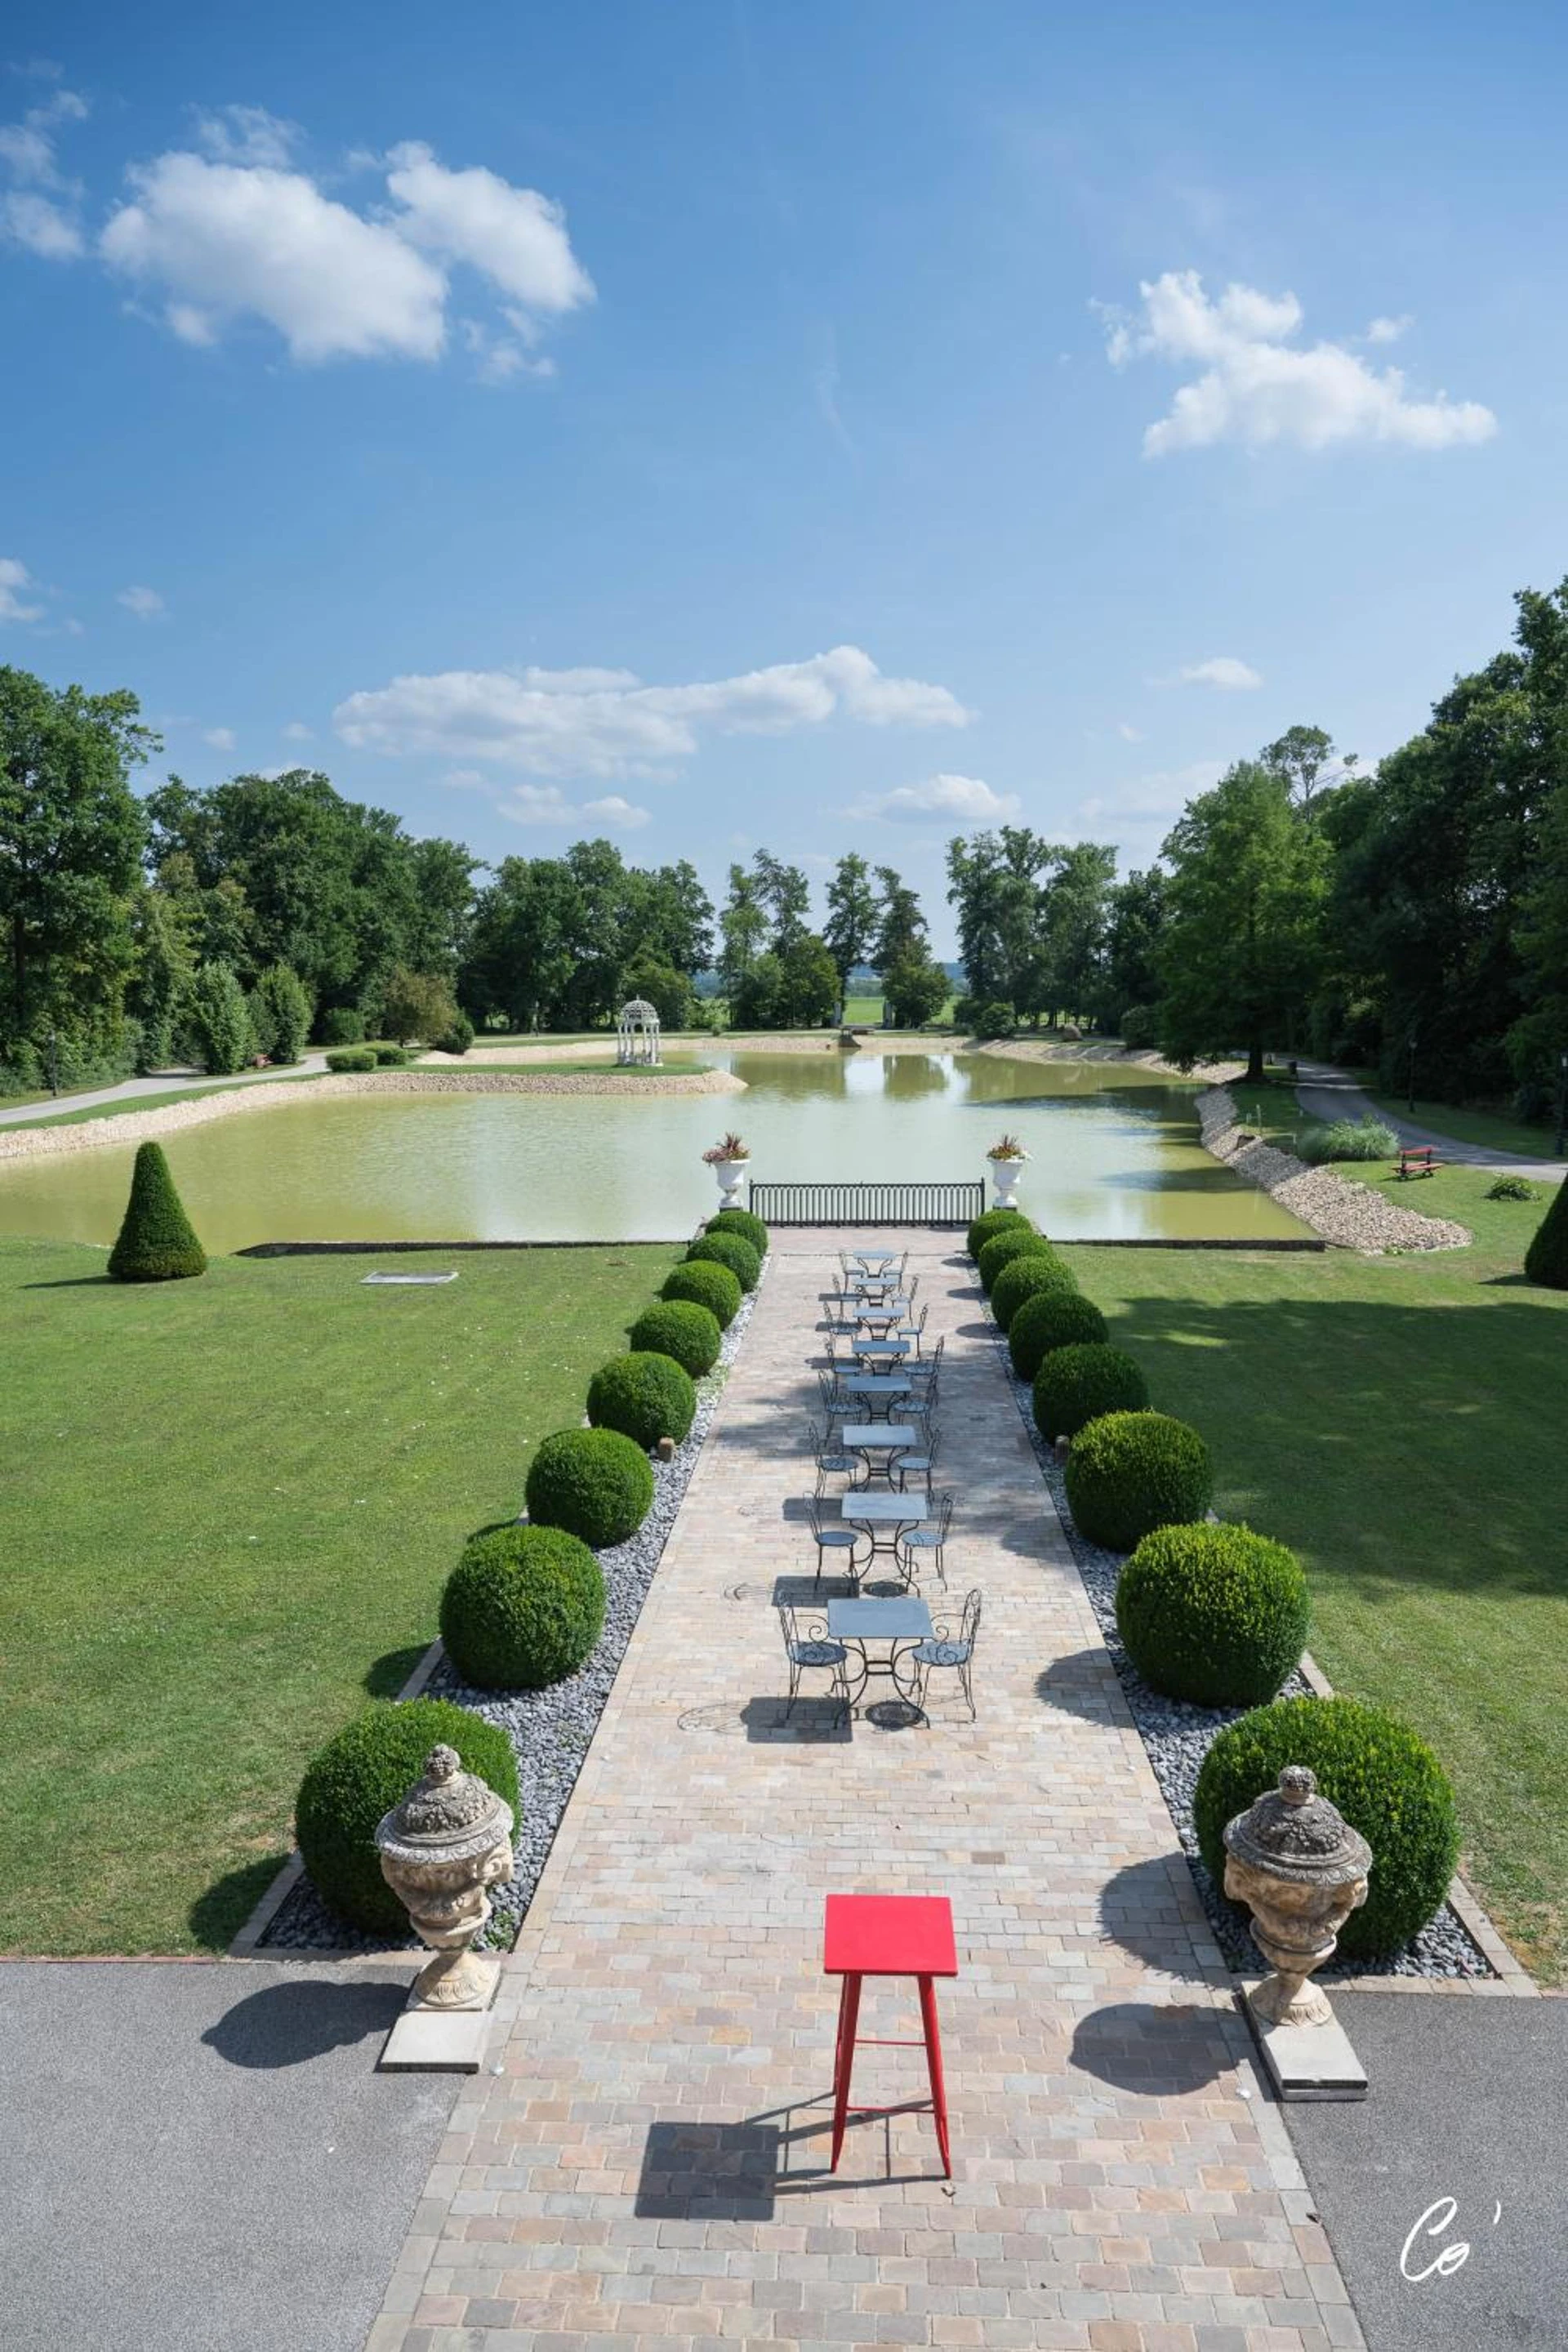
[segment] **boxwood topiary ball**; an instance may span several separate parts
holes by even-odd
[[[603,1575],[595,1553],[575,1536],[551,1527],[512,1524],[488,1530],[468,1541],[443,1591],[439,1625],[447,1654],[467,1682],[485,1689],[538,1689],[574,1671],[591,1653],[602,1632],[605,1602]]]
[[[716,1263],[685,1261],[674,1266],[665,1279],[660,1295],[666,1300],[689,1301],[709,1308],[722,1329],[727,1328],[739,1311],[743,1295],[741,1284],[730,1268]]]
[[[382,1817],[403,1799],[421,1776],[426,1757],[442,1742],[457,1749],[466,1769],[476,1774],[516,1812],[518,1784],[515,1754],[505,1732],[449,1700],[423,1697],[405,1702],[376,1704],[346,1726],[310,1761],[294,1805],[296,1832],[302,1857],[318,1894],[334,1913],[366,1932],[407,1932],[407,1913],[383,1876],[373,1834]]]
[[[1116,1591],[1117,1624],[1131,1663],[1152,1689],[1203,1706],[1255,1705],[1272,1698],[1299,1662],[1306,1637],[1310,1604],[1305,1573],[1291,1549],[1239,1525],[1163,1526],[1143,1538],[1121,1569]]]
[[[978,1260],[979,1254],[985,1243],[1005,1232],[1033,1231],[1037,1230],[1025,1213],[1016,1208],[1008,1210],[994,1209],[984,1212],[970,1223],[966,1235],[966,1249],[972,1259]]]
[[[1043,1288],[1025,1299],[1014,1313],[1008,1333],[1009,1351],[1018,1378],[1034,1381],[1053,1350],[1080,1344],[1102,1344],[1107,1339],[1107,1323],[1098,1308],[1075,1290]],[[1034,1260],[1019,1260],[1014,1265],[1033,1265]],[[1053,1436],[1063,1433],[1060,1428],[1048,1433]]]
[[[531,1520],[535,1524],[563,1528],[596,1549],[625,1542],[640,1526],[653,1502],[654,1478],[646,1450],[620,1432],[607,1428],[565,1430],[544,1438],[537,1450],[527,1476],[525,1496]]]
[[[748,1241],[734,1232],[705,1233],[687,1251],[687,1262],[711,1262],[725,1266],[736,1276],[743,1291],[750,1292],[755,1287],[761,1270],[761,1256]]]
[[[1074,1437],[1091,1422],[1110,1413],[1143,1411],[1150,1403],[1142,1370],[1131,1356],[1114,1347],[1092,1341],[1052,1347],[1045,1355],[1034,1380],[1033,1408],[1037,1426],[1047,1438]]]
[[[1207,1449],[1198,1433],[1176,1419],[1151,1411],[1121,1411],[1092,1420],[1075,1440],[1065,1472],[1067,1497],[1078,1528],[1089,1540],[1113,1550],[1129,1552],[1155,1527],[1202,1520],[1211,1500],[1213,1479]]]
[[[586,1403],[590,1422],[596,1427],[619,1431],[648,1453],[665,1435],[679,1443],[689,1433],[696,1411],[696,1396],[690,1375],[668,1355],[644,1350],[613,1360],[592,1376]]]
[[[666,1301],[648,1306],[630,1328],[629,1340],[632,1350],[658,1353],[671,1359],[693,1378],[708,1372],[717,1360],[723,1340],[719,1322],[709,1307],[687,1301]]]
[[[750,1243],[761,1258],[766,1255],[769,1244],[769,1229],[763,1220],[748,1211],[738,1208],[725,1208],[709,1220],[705,1229],[708,1234],[729,1232],[736,1234]]]
[[[1045,1291],[1075,1293],[1078,1287],[1076,1276],[1048,1244],[1043,1244],[1039,1252],[1016,1255],[997,1274],[991,1293],[992,1312],[1001,1330],[1007,1332],[1017,1311],[1026,1299]]]
[[[976,1263],[983,1286],[988,1298],[1004,1266],[1021,1257],[1040,1256],[1055,1261],[1055,1255],[1047,1240],[1031,1229],[1016,1229],[994,1236],[983,1245]]]
[[[1224,1728],[1212,1744],[1200,1771],[1193,1806],[1202,1860],[1223,1885],[1225,1825],[1276,1783],[1286,1764],[1303,1764],[1315,1773],[1320,1791],[1368,1842],[1373,1853],[1367,1904],[1351,1914],[1338,1939],[1346,1957],[1384,1957],[1401,1948],[1433,1917],[1443,1902],[1458,1860],[1459,1838],[1452,1789],[1439,1762],[1426,1743],[1393,1713],[1345,1697],[1305,1696],[1275,1701]]]

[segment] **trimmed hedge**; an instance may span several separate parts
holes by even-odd
[[[1306,1640],[1310,1606],[1306,1577],[1296,1554],[1287,1547],[1240,1525],[1162,1526],[1142,1539],[1122,1567],[1116,1590],[1117,1624],[1129,1656],[1143,1680],[1158,1692],[1203,1706],[1258,1705],[1273,1698],[1299,1661]]]
[[[1054,1350],[1075,1346],[1106,1344],[1109,1330],[1100,1309],[1076,1291],[1045,1290],[1026,1300],[1015,1315],[1009,1337],[1009,1349],[1017,1377],[1034,1381]],[[1052,1437],[1065,1433],[1060,1429],[1048,1433]]]
[[[1320,1789],[1373,1850],[1367,1903],[1350,1916],[1338,1940],[1346,1957],[1384,1957],[1405,1946],[1440,1908],[1457,1864],[1459,1841],[1452,1786],[1430,1748],[1394,1714],[1349,1697],[1280,1699],[1243,1717],[1218,1733],[1201,1768],[1194,1801],[1194,1823],[1204,1862],[1223,1885],[1225,1825],[1276,1783],[1286,1764],[1303,1764],[1315,1773]]]
[[[413,1057],[406,1048],[395,1043],[380,1042],[374,1045],[370,1049],[374,1053],[375,1066],[382,1067],[403,1067],[407,1066]]]
[[[999,1234],[984,1244],[976,1263],[983,1287],[988,1298],[1003,1268],[1018,1258],[1027,1256],[1044,1256],[1055,1263],[1055,1254],[1046,1238],[1032,1229]]]
[[[1568,1181],[1559,1184],[1557,1192],[1530,1244],[1524,1262],[1524,1269],[1529,1281],[1542,1286],[1568,1290]]]
[[[1108,1344],[1087,1342],[1053,1347],[1043,1358],[1033,1382],[1033,1411],[1037,1429],[1051,1442],[1061,1435],[1075,1438],[1091,1422],[1110,1413],[1145,1411],[1150,1401],[1142,1370],[1130,1355]]]
[[[679,1444],[688,1434],[696,1412],[696,1395],[690,1375],[667,1353],[647,1351],[629,1353],[608,1362],[592,1376],[587,1394],[587,1413],[594,1427],[619,1431],[647,1453],[666,1435]]]
[[[709,1232],[694,1242],[687,1251],[687,1262],[720,1264],[733,1274],[746,1293],[753,1290],[760,1276],[761,1258],[757,1251],[741,1234],[731,1232],[714,1233]]]
[[[717,1360],[723,1339],[718,1319],[707,1307],[689,1301],[662,1301],[647,1307],[629,1329],[629,1345],[634,1351],[654,1352],[674,1360],[687,1373],[696,1378],[709,1371]]]
[[[564,1430],[543,1438],[530,1466],[525,1487],[525,1501],[532,1524],[563,1528],[597,1550],[624,1542],[640,1527],[653,1501],[654,1479],[646,1451],[626,1435],[609,1427]]]
[[[1006,1333],[1018,1308],[1029,1298],[1043,1292],[1073,1293],[1079,1288],[1076,1276],[1048,1244],[1043,1243],[1039,1251],[1016,1255],[1000,1271],[991,1291],[991,1310],[1000,1328]]]
[[[723,1209],[708,1221],[705,1230],[710,1234],[725,1232],[734,1233],[751,1244],[761,1258],[767,1254],[770,1240],[769,1228],[760,1217],[746,1210],[732,1207]]]
[[[672,1268],[661,1286],[660,1297],[665,1300],[691,1302],[709,1309],[722,1329],[727,1328],[738,1312],[744,1296],[740,1282],[729,1267],[715,1263],[684,1261]]]
[[[976,1261],[984,1244],[1005,1231],[1037,1231],[1034,1223],[1025,1213],[1017,1209],[1005,1210],[994,1209],[984,1212],[969,1223],[965,1245],[969,1256]]]
[[[446,1699],[423,1697],[405,1702],[376,1704],[341,1730],[310,1761],[301,1781],[295,1805],[296,1836],[310,1879],[324,1904],[349,1923],[368,1932],[406,1933],[407,1913],[383,1876],[373,1834],[381,1818],[403,1799],[420,1778],[430,1749],[444,1742],[457,1750],[466,1769],[480,1778],[517,1813],[518,1784],[515,1756],[507,1735],[469,1710]]]
[[[138,1282],[187,1278],[202,1275],[206,1270],[206,1256],[184,1209],[162,1146],[148,1140],[137,1149],[130,1196],[118,1236],[109,1257],[107,1270],[111,1279]]]
[[[439,1622],[446,1650],[466,1682],[484,1689],[539,1689],[575,1671],[593,1651],[603,1627],[605,1601],[604,1577],[595,1554],[581,1539],[557,1528],[511,1524],[487,1530],[468,1541],[442,1593]]]
[[[327,1052],[325,1058],[328,1071],[340,1074],[360,1074],[377,1068],[377,1057],[374,1046],[355,1045]]]
[[[1211,1499],[1213,1480],[1207,1448],[1196,1432],[1177,1419],[1150,1411],[1111,1412],[1089,1423],[1075,1441],[1065,1469],[1067,1498],[1079,1530],[1091,1541],[1116,1551],[1129,1552],[1156,1527],[1202,1520]]]

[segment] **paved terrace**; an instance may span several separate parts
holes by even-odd
[[[1363,2342],[1278,2115],[1259,2095],[1222,1969],[988,1338],[972,1274],[945,1236],[919,1235],[913,1244],[932,1336],[948,1333],[941,1411],[945,1469],[960,1497],[948,1559],[949,1591],[984,1591],[976,1727],[944,1685],[929,1728],[837,1730],[820,1705],[781,1727],[784,1666],[772,1585],[812,1567],[800,1426],[816,1394],[807,1364],[836,1235],[780,1237],[745,1346],[500,1993],[489,2065],[460,2097],[370,2343],[373,2352],[605,2352],[645,2337],[683,2347],[884,2345],[1073,2347],[1079,2352],[1322,2352]],[[823,1896],[831,1890],[947,1893],[954,1909],[961,1976],[940,1988],[956,2178],[942,2180],[928,2111],[852,2124],[837,2179],[826,2172],[837,1984],[820,1974]],[[866,2101],[923,2096],[920,2051],[861,2051],[854,2096]],[[918,2032],[910,2012],[868,1984],[861,2032]]]

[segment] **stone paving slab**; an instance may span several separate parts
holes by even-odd
[[[972,1584],[984,1592],[973,1727],[952,1689],[932,1695],[930,1724],[900,1728],[805,1702],[786,1725],[774,1580],[811,1578],[804,1419],[816,1405],[816,1299],[832,1267],[833,1235],[778,1236],[751,1328],[500,1995],[494,2074],[480,2076],[446,2142],[370,2345],[373,2352],[605,2352],[647,2336],[696,2352],[730,2344],[1038,2347],[1075,2352],[1331,2352],[1363,2341],[1277,2111],[1261,2097],[1226,1977],[993,1350],[972,1271],[947,1235],[856,1235],[910,1242],[931,1339],[944,1331],[942,1469],[959,1495],[947,1570],[953,1613]],[[940,1989],[956,2177],[942,2178],[918,2050],[861,2052],[855,2097],[909,2105],[851,2127],[838,2177],[826,2171],[836,1984],[821,1975],[823,1898],[831,1891],[945,1893],[953,1904],[961,1975]],[[916,2032],[900,1987],[868,1985],[862,2032]]]

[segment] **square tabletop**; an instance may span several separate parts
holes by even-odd
[[[900,1254],[892,1249],[849,1249],[845,1254],[854,1265],[868,1265],[891,1264]]]
[[[923,1489],[907,1493],[852,1492],[839,1498],[842,1520],[870,1525],[917,1525],[932,1517]]]
[[[908,1374],[851,1373],[839,1376],[838,1387],[856,1394],[880,1395],[907,1394],[912,1388],[912,1381]]]
[[[932,1624],[928,1605],[917,1597],[888,1599],[832,1599],[826,1604],[829,1636],[857,1640],[921,1640],[932,1634]]]
[[[824,1973],[957,1975],[956,1950],[950,1900],[942,1896],[829,1895],[826,1898],[824,1952]]]
[[[880,1323],[899,1318],[909,1312],[910,1301],[906,1296],[897,1295],[875,1304],[867,1304],[862,1301],[857,1301],[857,1320],[861,1322]]]
[[[857,1336],[852,1342],[852,1351],[856,1356],[870,1359],[900,1360],[908,1354],[911,1343],[905,1338],[869,1339]]]
[[[919,1433],[912,1424],[877,1422],[865,1423],[847,1423],[840,1429],[840,1442],[848,1450],[908,1450],[913,1448]]]

